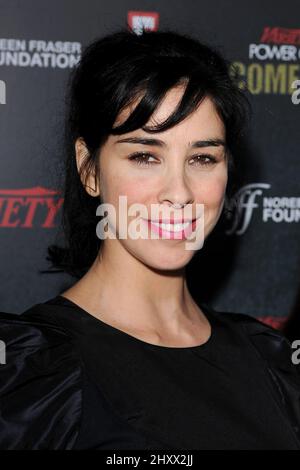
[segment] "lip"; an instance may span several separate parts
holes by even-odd
[[[148,224],[148,228],[153,232],[159,235],[159,237],[163,237],[167,239],[177,239],[182,240],[186,239],[194,232],[196,228],[196,224],[198,219],[185,219],[186,222],[189,222],[189,225],[185,229],[178,231],[171,230],[169,231],[162,228],[156,224],[163,223],[167,223],[171,224],[171,222],[163,222],[163,221],[167,219],[160,219],[162,222],[157,222],[153,220],[145,219],[141,219]],[[173,221],[172,224],[181,223],[185,222]]]
[[[171,218],[167,219],[144,219],[151,223],[152,222],[157,224],[158,223],[174,224],[183,223],[187,223],[187,222],[191,223],[195,221],[196,219],[197,218],[191,219],[178,219]]]

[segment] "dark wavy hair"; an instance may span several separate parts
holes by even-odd
[[[64,199],[62,213],[60,234],[64,236],[64,246],[57,244],[49,245],[47,260],[51,262],[51,272],[63,271],[77,278],[82,277],[92,265],[99,251],[101,241],[96,234],[96,226],[100,219],[96,217],[96,209],[100,202],[100,198],[90,196],[85,189],[80,176],[89,174],[98,174],[101,149],[109,135],[120,135],[141,128],[148,132],[161,132],[174,126],[192,113],[207,95],[211,98],[224,124],[226,132],[228,167],[228,180],[226,190],[225,207],[235,191],[236,177],[236,165],[234,159],[234,149],[243,134],[251,106],[247,94],[238,83],[240,79],[228,60],[217,50],[187,35],[171,30],[166,30],[155,32],[144,30],[138,35],[129,28],[125,27],[115,32],[99,38],[86,47],[79,62],[70,74],[66,97],[67,111],[64,136],[65,142],[62,189]],[[181,101],[173,113],[162,123],[150,129],[145,126],[169,89],[183,82],[187,84]],[[76,164],[75,141],[80,137],[84,140],[88,152],[81,168],[82,175],[79,175]],[[142,99],[124,123],[117,127],[113,126],[120,112],[141,96]]]

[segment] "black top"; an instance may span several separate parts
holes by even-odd
[[[300,438],[297,432],[300,421],[300,413],[290,411],[292,400],[299,405],[300,377],[287,354],[288,349],[277,346],[287,342],[277,331],[246,315],[219,312],[204,304],[199,304],[211,324],[212,334],[208,341],[202,345],[189,347],[169,347],[150,344],[134,337],[98,319],[64,297],[58,296],[43,303],[35,305],[21,315],[0,314],[0,339],[6,342],[6,364],[0,365],[0,449],[250,449],[300,449]]]

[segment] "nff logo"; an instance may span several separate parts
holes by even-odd
[[[147,30],[154,31],[158,30],[158,26],[159,14],[156,12],[134,11],[128,11],[128,25],[137,35],[142,34],[143,30]]]

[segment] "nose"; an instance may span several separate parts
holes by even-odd
[[[193,193],[185,178],[185,175],[180,172],[175,174],[170,172],[166,180],[165,180],[162,188],[158,195],[159,206],[160,206],[162,211],[162,215],[167,217],[173,214],[175,218],[178,217],[193,218],[193,208],[192,204],[194,200]],[[187,205],[189,213],[185,209]]]
[[[167,178],[164,182],[163,187],[158,196],[159,202],[161,204],[169,205],[175,208],[182,208],[188,204],[192,204],[194,200],[193,193],[185,177],[184,173],[179,170],[176,174],[170,172]]]

